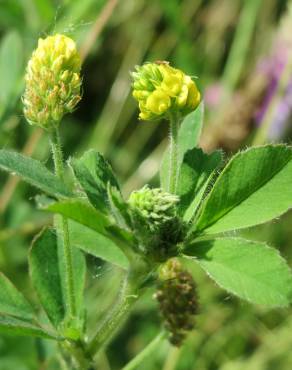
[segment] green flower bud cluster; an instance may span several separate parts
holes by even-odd
[[[155,296],[159,304],[160,311],[163,318],[165,327],[170,332],[169,341],[176,346],[180,346],[183,342],[187,335],[187,333],[193,329],[195,324],[195,317],[198,312],[198,301],[195,283],[190,273],[184,270],[180,262],[176,259],[168,260],[161,269],[159,277],[158,289]]]
[[[147,63],[141,66],[136,66],[136,72],[132,72],[133,82],[133,96],[138,102],[140,111],[139,118],[143,120],[148,120],[159,119],[165,117],[170,113],[178,113],[183,116],[194,110],[198,105],[200,101],[200,94],[195,83],[190,76],[184,74],[181,70],[173,68],[166,62],[158,62],[154,63]]]
[[[129,198],[128,202],[133,214],[139,218],[143,218],[147,223],[151,229],[155,229],[159,227],[163,224],[171,219],[175,217],[175,205],[179,202],[179,197],[163,191],[161,188],[157,188],[151,189],[146,185],[141,189],[137,191],[132,192]]]
[[[57,34],[43,39],[39,39],[37,48],[33,53],[26,70],[25,83],[25,91],[23,96],[24,110],[24,114],[28,122],[33,125],[37,125],[48,130],[58,126],[63,116],[67,113],[72,112],[81,98],[80,93],[81,81],[80,77],[81,61],[77,51],[75,42],[70,38],[63,35]]]
[[[177,254],[178,245],[183,239],[185,228],[181,221],[176,215],[176,206],[179,201],[179,197],[175,195],[165,192],[159,188],[151,189],[146,185],[140,190],[132,192],[128,200],[129,209],[132,222],[132,226],[142,251],[150,258],[157,262],[164,262],[169,258]]]

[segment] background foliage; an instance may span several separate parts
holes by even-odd
[[[62,126],[66,156],[73,154],[79,156],[85,149],[92,148],[99,150],[107,157],[124,185],[123,189],[126,194],[146,183],[157,184],[157,174],[167,135],[167,126],[163,124],[138,122],[134,102],[130,95],[129,70],[147,60],[168,60],[191,75],[199,77],[197,81],[206,100],[206,122],[201,141],[202,148],[208,152],[216,148],[224,149],[226,157],[240,148],[250,145],[273,141],[291,142],[291,125],[292,17],[286,0],[155,0],[62,0],[0,0],[0,147],[16,149],[47,164],[50,153],[47,136],[38,129],[30,127],[24,122],[20,97],[23,89],[23,77],[25,65],[39,37],[56,32],[62,32],[76,39],[83,59],[83,98],[75,113],[65,118]],[[181,351],[175,350],[166,343],[144,365],[144,369],[183,370],[197,369],[244,370],[291,369],[292,321],[291,309],[267,310],[260,306],[253,306],[228,295],[214,285],[199,268],[189,265],[199,286],[201,309],[196,328]],[[49,215],[35,210],[33,197],[38,192],[15,178],[0,173],[0,269],[33,301],[32,290],[28,280],[27,255],[33,235],[52,221]],[[150,293],[140,303],[106,353],[99,357],[100,369],[118,369],[143,348],[155,335],[160,324],[155,302]],[[44,351],[54,354],[54,345],[49,341],[18,338],[0,335],[0,370],[19,369],[62,369],[62,363],[54,358],[48,363],[43,363]],[[119,288],[120,269],[114,264],[105,264],[91,256],[87,261],[90,272],[86,278],[88,310],[104,313],[111,305]],[[291,211],[278,222],[246,230],[241,235],[258,241],[267,240],[272,245],[277,245],[291,266],[292,216]]]

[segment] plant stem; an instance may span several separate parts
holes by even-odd
[[[137,283],[134,279],[131,279],[128,272],[123,283],[118,302],[116,305],[109,313],[101,324],[97,331],[97,332],[89,344],[88,351],[90,354],[92,356],[107,343],[121,324],[122,324],[125,317],[128,313],[130,309],[139,297]]]
[[[70,361],[72,361],[74,369],[83,370],[96,370],[96,367],[93,359],[86,350],[84,342],[80,341],[74,342],[68,341],[63,344],[63,348],[65,352],[65,353],[70,354]]]
[[[164,340],[166,336],[166,332],[162,331],[164,332],[159,333],[146,347],[133,359],[124,367],[123,366],[122,370],[133,370],[137,368],[143,362],[145,358],[150,356],[156,349],[159,344]]]
[[[177,181],[178,173],[178,137],[179,121],[180,121],[176,115],[172,114],[170,116],[170,136],[169,157],[169,182],[168,191],[171,193],[175,194],[176,192]]]
[[[162,370],[175,370],[177,366],[176,366],[178,362],[180,354],[181,348],[173,347],[170,348],[170,349],[167,357]]]
[[[74,287],[73,266],[72,249],[70,243],[69,237],[68,222],[66,217],[60,217],[61,221],[59,225],[58,230],[62,236],[62,240],[64,260],[63,262],[65,267],[65,279],[66,299],[68,312],[70,317],[76,317],[75,291]],[[51,145],[56,175],[62,180],[64,180],[64,173],[63,158],[61,146],[61,142],[59,133],[58,128],[54,130],[51,135]]]

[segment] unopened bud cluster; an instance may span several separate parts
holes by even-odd
[[[176,214],[176,206],[179,201],[179,197],[164,191],[160,188],[151,189],[146,185],[140,190],[132,192],[128,201],[131,218],[135,233],[140,246],[145,254],[151,259],[157,262],[164,262],[171,257],[177,255],[179,243],[183,240],[185,233],[185,226],[182,221]]]
[[[136,72],[132,72],[133,82],[133,96],[138,102],[140,111],[139,118],[142,120],[151,120],[165,117],[171,113],[178,113],[183,116],[194,110],[198,105],[200,101],[200,94],[195,83],[190,76],[186,75],[180,70],[172,67],[166,62],[158,62],[156,63],[147,63],[141,66],[136,66]]]
[[[150,229],[154,229],[158,227],[171,219],[175,216],[175,207],[179,200],[179,198],[175,195],[173,195],[164,191],[160,188],[156,188],[152,189],[145,185],[142,189],[132,192],[129,198],[128,202],[134,218],[143,218],[148,224]]]
[[[70,38],[63,35],[57,34],[43,39],[39,39],[37,48],[33,53],[27,67],[25,79],[25,91],[23,96],[24,110],[24,114],[28,122],[33,125],[37,125],[49,130],[57,126],[65,114],[73,111],[75,107],[81,98],[80,93],[81,81],[80,77],[81,61],[77,51],[75,42]]]
[[[157,292],[155,293],[155,297],[158,301],[161,314],[163,318],[165,327],[170,332],[169,341],[176,346],[180,346],[183,342],[187,335],[187,333],[193,329],[195,324],[195,316],[198,312],[198,301],[195,283],[190,273],[185,270],[177,259],[171,259],[163,266],[160,272],[160,278]]]

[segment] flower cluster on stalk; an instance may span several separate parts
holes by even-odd
[[[159,276],[158,288],[154,296],[158,301],[161,314],[165,327],[169,333],[169,339],[172,344],[176,346],[180,346],[186,337],[189,331],[193,330],[195,323],[195,317],[198,312],[198,299],[196,290],[196,286],[191,274],[185,270],[177,259],[171,259],[161,268]]]
[[[170,113],[175,112],[184,115],[188,114],[196,108],[200,101],[200,93],[191,77],[187,75],[180,70],[172,67],[166,62],[157,62],[155,63],[146,63],[141,66],[136,66],[136,71],[132,73],[133,83],[133,96],[138,102],[140,111],[139,118],[142,120],[148,120],[159,119],[165,117]]]
[[[75,42],[70,38],[63,35],[58,34],[46,37],[45,39],[39,39],[37,48],[33,53],[27,67],[25,78],[26,88],[23,96],[24,114],[28,122],[33,125],[37,125],[45,129],[49,130],[57,126],[65,114],[73,111],[75,107],[82,97],[80,95],[81,81],[80,75],[81,63],[80,57],[77,51]]]

